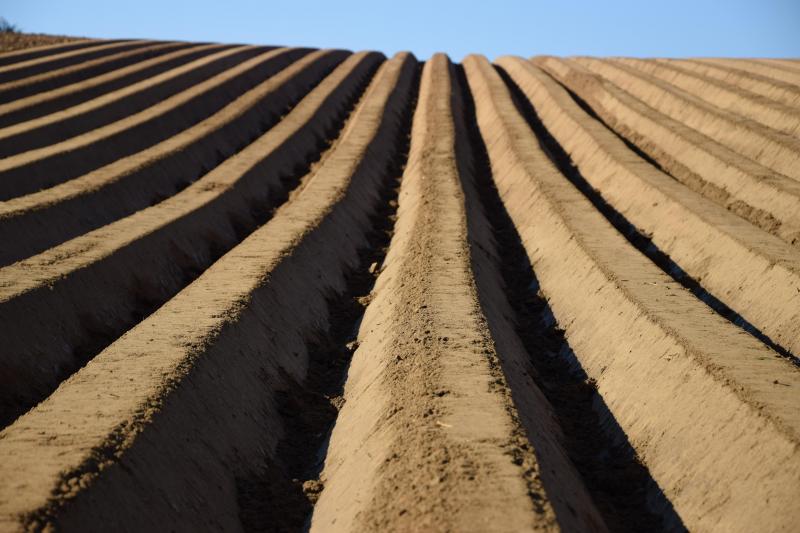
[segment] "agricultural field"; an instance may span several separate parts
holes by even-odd
[[[0,53],[0,531],[743,531],[797,531],[800,515],[800,61],[757,59],[660,59],[467,56],[460,64],[439,53],[423,62],[412,55],[206,43],[81,39]]]

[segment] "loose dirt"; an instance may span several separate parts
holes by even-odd
[[[800,492],[800,190],[799,186],[800,66],[779,60],[504,57],[469,56],[457,65],[440,53],[423,62],[404,52],[388,59],[379,53],[139,40],[36,41],[39,46],[0,55],[0,531],[787,531],[797,529]]]

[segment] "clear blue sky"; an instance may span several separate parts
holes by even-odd
[[[800,57],[800,0],[604,0],[459,1],[439,0],[350,1],[256,0],[180,1],[158,0],[0,0],[0,15],[26,31],[110,38],[142,38],[294,45],[380,50],[388,54],[409,49],[422,59],[437,51],[448,52],[457,61],[470,52],[480,52],[492,58],[503,54],[610,55],[652,56],[752,56]]]

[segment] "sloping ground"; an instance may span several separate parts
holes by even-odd
[[[151,41],[79,41],[0,56],[0,530],[488,531],[794,531],[800,521],[800,111],[800,62],[771,60],[650,60],[540,57],[487,59],[473,55],[456,65],[440,54],[423,63],[410,55]]]
[[[79,38],[67,36],[31,33],[25,33],[18,31],[0,31],[0,52],[20,52],[29,48],[37,48],[36,53],[41,53],[48,49],[50,45],[56,45],[84,40]],[[8,57],[13,57],[17,54],[8,54]]]

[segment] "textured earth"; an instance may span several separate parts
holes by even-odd
[[[42,34],[25,33],[13,31],[0,31],[0,53],[20,50],[33,47],[42,47],[41,51],[46,49],[45,45],[50,45],[69,42],[78,40],[77,38],[65,36]],[[0,21],[1,26],[3,21]]]
[[[0,531],[673,531],[797,531],[800,514],[800,60],[499,57],[468,56],[458,65],[440,53],[423,62],[404,54],[175,42],[77,40],[0,54]]]

